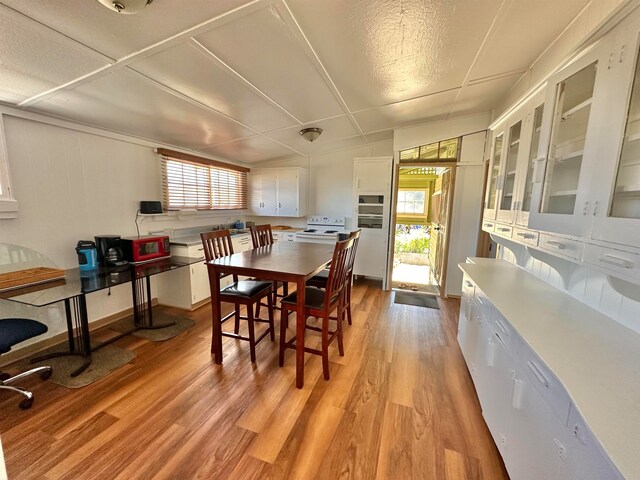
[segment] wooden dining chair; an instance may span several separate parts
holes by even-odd
[[[269,224],[251,226],[250,229],[253,247],[254,249],[257,248],[267,246],[274,244],[274,240],[271,225]],[[279,309],[276,302],[278,298],[283,298],[287,296],[289,292],[287,282],[279,282],[273,281],[274,299],[274,308]],[[277,294],[281,285],[283,289],[283,295]],[[258,305],[258,313],[260,307]]]
[[[212,322],[218,321],[222,324],[232,317],[235,317],[234,333],[222,331],[223,336],[249,341],[251,361],[256,362],[255,348],[257,344],[269,334],[271,341],[275,340],[272,288],[272,282],[256,280],[239,280],[237,275],[232,275],[233,282],[216,292],[214,291],[212,277],[214,271],[212,267],[208,265],[212,302],[219,297],[220,301],[234,304],[234,311],[219,319],[212,318]],[[203,244],[206,261],[208,262],[234,253],[229,229],[202,233],[201,237]],[[267,300],[268,319],[261,319],[258,314],[254,315],[254,308],[265,296]],[[267,323],[269,327],[256,339],[254,322]],[[248,320],[248,338],[239,334],[240,320]],[[247,316],[241,316],[240,309],[241,304],[246,307]],[[212,338],[212,353],[215,339]],[[229,275],[221,275],[221,279]]]
[[[334,251],[325,290],[312,287],[305,287],[305,329],[321,332],[321,350],[305,347],[303,351],[322,356],[323,374],[326,380],[330,379],[328,346],[337,338],[339,355],[344,356],[342,321],[344,317],[343,311],[344,307],[346,286],[348,278],[348,262],[353,249],[355,238],[337,242]],[[295,292],[281,300],[280,344],[279,349],[279,365],[284,366],[284,355],[287,348],[296,349],[295,336],[290,340],[286,341],[287,319],[288,311],[295,311],[297,307],[297,296]],[[316,317],[322,320],[321,328],[307,325],[306,321],[308,317]],[[329,330],[329,320],[336,320],[336,328],[333,332]],[[331,313],[337,310],[336,317],[331,317]]]
[[[358,230],[351,233],[349,237],[355,240],[349,260],[348,265],[348,279],[346,287],[344,311],[347,316],[348,324],[352,325],[351,297],[353,278],[353,272],[359,239],[362,230]],[[318,288],[325,289],[327,284],[329,274],[329,270],[324,270],[307,281],[307,285]]]

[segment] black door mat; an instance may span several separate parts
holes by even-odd
[[[435,309],[439,309],[439,305],[435,296],[418,293],[408,292],[402,292],[396,291],[395,294],[394,303],[398,304],[402,304],[430,308]]]

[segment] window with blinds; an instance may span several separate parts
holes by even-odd
[[[240,168],[236,170],[232,168],[226,168],[217,164],[210,164],[176,158],[166,155],[161,155],[162,162],[163,202],[165,210],[193,209],[204,210],[220,210],[247,209],[247,169]]]

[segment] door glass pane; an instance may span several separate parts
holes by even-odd
[[[534,161],[538,153],[540,139],[540,135],[544,105],[541,105],[535,109],[533,130],[528,162],[528,167],[524,193],[522,211],[528,212],[530,211],[533,186]]]
[[[500,170],[500,165],[502,153],[503,134],[501,134],[495,138],[494,143],[492,169],[490,173],[490,181],[486,208],[491,209],[495,208],[498,178]]]
[[[520,143],[521,131],[522,122],[519,122],[511,127],[509,137],[509,146],[507,152],[504,186],[503,188],[500,209],[507,211],[511,209],[515,187],[515,182],[517,161]]]
[[[590,113],[592,96],[595,82],[597,61],[588,66],[557,85],[555,107],[543,194],[542,213],[573,214],[575,209],[576,196],[582,164],[582,157]]]
[[[632,91],[624,139],[618,169],[612,206],[610,214],[612,217],[633,218],[640,218],[640,62],[638,62]]]

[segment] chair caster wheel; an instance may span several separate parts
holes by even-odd
[[[53,373],[51,369],[47,370],[40,373],[40,378],[44,381],[48,380],[52,375],[52,373]]]
[[[32,407],[33,403],[33,398],[28,398],[23,400],[19,403],[19,407],[24,410],[30,409]]]

